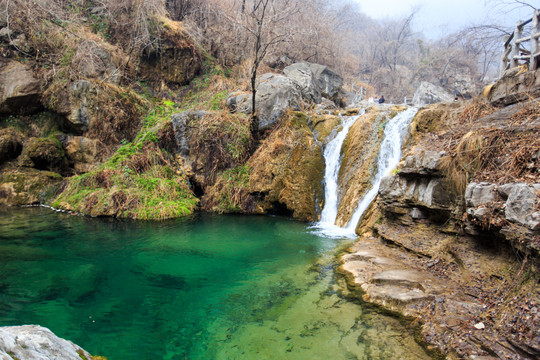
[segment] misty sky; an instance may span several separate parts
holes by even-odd
[[[532,9],[525,7],[516,8],[513,0],[352,0],[359,4],[362,12],[375,19],[382,19],[386,17],[397,17],[409,15],[414,7],[419,8],[416,16],[414,25],[416,30],[423,31],[428,38],[435,38],[453,32],[467,25],[491,22],[513,27],[517,21],[527,19],[532,16]],[[540,0],[528,0],[528,4],[540,5]]]

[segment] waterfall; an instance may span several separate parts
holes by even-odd
[[[333,225],[337,217],[338,199],[338,177],[341,164],[341,151],[342,145],[349,131],[351,126],[355,123],[359,116],[363,115],[365,111],[363,109],[357,116],[341,117],[343,129],[326,145],[324,152],[325,165],[325,174],[324,178],[325,182],[325,203],[321,215],[320,223],[322,224]]]
[[[407,128],[417,112],[417,108],[409,108],[388,121],[385,128],[377,160],[377,172],[372,181],[372,186],[359,202],[357,207],[346,227],[341,228],[333,224],[337,216],[338,201],[338,190],[337,186],[339,170],[341,166],[341,159],[340,155],[343,142],[350,128],[354,123],[358,117],[346,118],[344,121],[344,126],[335,139],[328,143],[324,152],[324,156],[326,164],[325,177],[325,205],[321,215],[321,220],[316,226],[322,233],[328,236],[345,237],[356,237],[355,230],[358,223],[363,214],[377,195],[382,178],[388,174],[399,163],[401,156],[401,149],[404,137],[407,132]]]
[[[365,211],[377,195],[382,178],[387,175],[396,167],[400,160],[401,156],[401,149],[404,138],[408,130],[408,126],[416,114],[418,110],[417,108],[410,108],[395,116],[393,119],[389,120],[385,128],[377,160],[377,172],[372,181],[372,187],[364,196],[360,201],[347,226],[346,229],[354,233],[359,220]]]

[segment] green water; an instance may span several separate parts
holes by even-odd
[[[339,296],[333,269],[334,251],[345,242],[311,234],[306,224],[274,217],[219,216],[199,215],[189,219],[163,222],[132,222],[89,218],[57,213],[41,208],[0,208],[0,325],[39,324],[80,345],[93,354],[107,356],[109,360],[148,359],[429,359],[413,340],[409,328],[400,324],[396,319],[379,314],[373,309],[347,301]]]

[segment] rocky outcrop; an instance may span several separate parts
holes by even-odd
[[[268,129],[275,125],[283,113],[287,110],[300,110],[303,102],[319,104],[323,101],[323,97],[337,101],[343,82],[342,78],[326,66],[309,63],[297,63],[284,68],[284,75],[273,74],[269,73],[261,76],[258,80],[256,95],[256,113],[258,121],[258,127],[260,131]],[[248,114],[252,112],[252,95],[245,93],[236,92],[229,95],[226,102],[231,112],[240,112]],[[336,105],[326,99],[324,109],[332,108]]]
[[[452,95],[442,88],[433,84],[426,82],[422,82],[417,89],[413,97],[413,103],[418,106],[420,105],[435,104],[433,103],[453,101],[454,97]]]
[[[99,141],[97,140],[79,136],[68,136],[63,141],[66,157],[70,165],[74,168],[75,172],[79,174],[87,172],[97,163],[98,159]]]
[[[399,173],[383,178],[379,189],[380,203],[383,212],[389,216],[401,218],[406,223],[412,219],[427,218],[448,218],[456,205],[456,200],[445,186],[443,182],[440,170],[440,162],[445,153],[428,150],[407,156]]]
[[[0,173],[0,204],[7,205],[27,205],[44,203],[52,198],[57,187],[62,180],[62,176],[56,172],[46,171],[42,171],[31,168],[18,168],[16,169],[3,169]]]
[[[514,183],[499,185],[491,183],[478,183],[472,182],[467,187],[465,197],[468,219],[465,229],[470,235],[479,235],[483,233],[500,234],[515,247],[525,253],[537,256],[540,251],[540,184],[529,185],[525,183]]]
[[[35,325],[24,325],[22,326],[16,326],[0,327],[0,358],[4,360],[13,360],[17,359],[32,360],[49,360],[53,359],[72,360],[91,360],[94,358],[88,352],[70,341],[65,340],[54,335],[49,329]]]
[[[320,142],[315,139],[310,129],[307,116],[300,113],[293,113],[289,118],[285,119],[283,124],[265,140],[247,163],[251,170],[249,181],[248,191],[258,199],[255,208],[256,213],[277,213],[291,215],[297,219],[305,221],[316,221],[317,211],[322,194],[322,181],[324,170],[323,150]]]
[[[13,160],[19,156],[23,148],[22,143],[22,136],[19,132],[12,128],[6,128],[4,129],[0,129],[0,165],[7,161]]]
[[[164,18],[160,20],[166,23],[158,46],[151,46],[147,47],[140,58],[140,65],[139,74],[144,78],[158,84],[163,82],[171,84],[186,85],[198,75],[202,68],[202,56],[190,37],[183,29],[182,24],[168,19]]]
[[[59,140],[55,138],[50,137],[48,138],[32,138],[24,148],[19,162],[21,166],[30,167],[40,170],[48,170],[58,172],[65,170],[67,166],[67,161],[63,147]]]
[[[487,89],[487,93],[484,94],[493,106],[505,106],[540,96],[540,69],[535,71],[528,71],[522,67],[517,67],[506,71],[500,79],[494,84]]]
[[[41,106],[40,100],[41,92],[41,83],[34,75],[32,71],[28,66],[13,60],[0,60],[0,114],[28,114],[37,111]]]

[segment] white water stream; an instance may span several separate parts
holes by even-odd
[[[337,216],[338,200],[338,176],[341,165],[341,148],[350,128],[359,116],[344,118],[343,128],[325,148],[324,155],[326,165],[325,176],[325,204],[321,216],[321,220],[315,227],[327,236],[344,237],[356,237],[355,229],[362,215],[377,195],[382,178],[387,175],[396,167],[400,160],[402,143],[408,127],[418,110],[414,108],[409,108],[388,121],[385,128],[377,161],[377,172],[372,181],[372,186],[360,201],[347,226],[343,228],[334,225]]]

